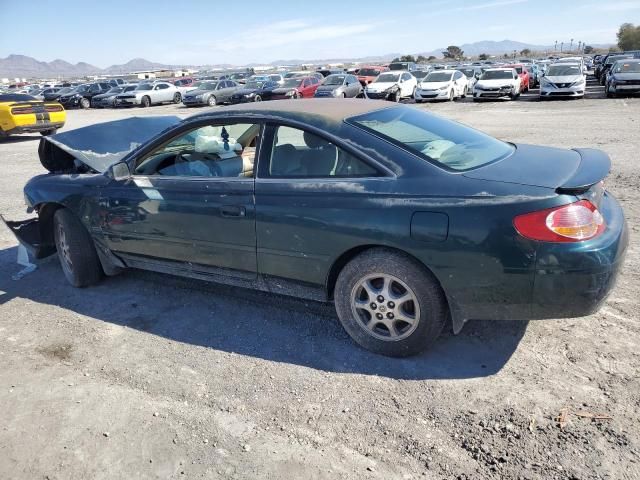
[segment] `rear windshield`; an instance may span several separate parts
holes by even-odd
[[[347,119],[347,122],[365,129],[428,161],[452,170],[463,171],[479,167],[510,155],[514,150],[513,146],[493,138],[483,133],[457,123],[433,115],[419,109],[404,107],[394,107],[380,110]]]

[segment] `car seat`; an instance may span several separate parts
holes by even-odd
[[[300,160],[301,174],[305,176],[316,176],[323,177],[333,175],[337,161],[338,151],[336,147],[326,140],[314,134],[304,131],[304,140],[309,150],[303,152]]]

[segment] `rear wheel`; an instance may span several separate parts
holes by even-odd
[[[463,90],[463,92],[461,96],[462,99],[466,98],[468,92],[468,88],[466,85]]]
[[[141,104],[140,104],[142,108],[146,108],[150,106],[151,104],[150,98],[147,96],[143,96],[141,100]]]
[[[334,293],[336,309],[342,325],[356,343],[369,350],[379,354],[398,357],[414,355],[428,348],[441,333],[447,318],[447,307],[443,293],[435,277],[425,268],[404,254],[386,249],[372,249],[356,257],[343,268],[338,277]]]
[[[80,101],[80,105],[82,109],[86,109],[90,108],[91,104],[90,105],[90,100],[86,98],[82,98]]]
[[[103,273],[93,241],[83,224],[68,210],[63,208],[56,211],[54,215],[54,239],[59,259],[65,276],[71,285],[78,287],[84,287],[97,283],[101,278]]]
[[[182,98],[180,93],[178,92],[176,92],[173,97],[173,103],[176,104],[180,103]]]

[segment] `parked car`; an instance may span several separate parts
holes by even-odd
[[[509,65],[505,65],[504,68],[511,68],[515,69],[520,79],[520,92],[527,92],[530,87],[530,78],[529,73],[523,64],[511,64]]]
[[[542,74],[536,64],[527,64],[524,66],[527,71],[529,75],[529,88],[536,88],[540,83],[540,79]]]
[[[379,99],[390,100],[398,102],[403,98],[413,98],[417,85],[417,81],[413,75],[406,71],[389,71],[380,74],[375,81],[366,86],[364,90],[365,97],[372,99]]]
[[[68,109],[76,107],[79,107],[83,109],[88,109],[91,105],[91,101],[94,96],[107,92],[111,87],[110,83],[102,82],[97,82],[95,83],[84,84],[77,87],[73,90],[60,96],[58,100],[63,106]]]
[[[64,126],[66,119],[66,113],[63,107],[57,102],[46,102],[38,100],[29,95],[23,94],[11,93],[7,94],[0,94],[0,140],[11,135],[27,133],[40,133],[44,136],[55,134],[58,129]]]
[[[545,75],[541,78],[539,99],[566,97],[575,97],[580,98],[584,97],[586,86],[586,77],[580,64],[576,63],[554,63],[549,66]]]
[[[416,63],[414,62],[403,62],[399,61],[397,62],[393,62],[388,65],[388,69],[392,71],[411,71],[416,69]]]
[[[319,73],[325,78],[329,76],[329,75],[338,74],[343,74],[345,73],[344,69],[319,69],[318,68],[317,73]]]
[[[606,93],[607,97],[611,97],[622,94],[626,95],[640,93],[640,59],[623,59],[615,62],[612,66],[609,74],[607,78],[606,89]]]
[[[597,77],[601,86],[606,84],[606,77],[610,69],[615,62],[619,60],[635,58],[633,54],[611,54],[606,56],[604,60],[599,69]]]
[[[414,96],[416,103],[420,103],[431,100],[447,100],[452,101],[456,98],[465,98],[468,90],[468,82],[467,78],[461,71],[455,70],[442,70],[429,73],[424,80],[417,84]]]
[[[128,268],[138,268],[334,302],[341,323],[356,343],[381,355],[408,356],[431,346],[446,325],[458,334],[467,320],[525,320],[585,316],[597,311],[613,288],[628,246],[628,231],[622,208],[602,184],[612,165],[606,153],[592,149],[571,150],[507,143],[457,123],[408,106],[328,99],[238,106],[215,110],[183,120],[171,116],[130,118],[57,134],[54,142],[45,138],[39,151],[41,164],[52,173],[33,177],[24,188],[25,201],[38,217],[5,223],[36,259],[57,253],[63,275],[74,287],[86,287]],[[291,328],[305,328],[291,317]]]
[[[362,96],[363,92],[363,88],[355,75],[345,74],[333,74],[326,77],[315,92],[314,97],[319,98],[337,97],[348,98],[354,98]]]
[[[164,81],[154,81],[140,84],[133,90],[125,93],[117,94],[115,101],[115,107],[126,106],[139,106],[145,108],[155,104],[172,103],[176,104],[181,102],[182,95],[176,86],[171,83]]]
[[[93,97],[91,106],[94,108],[111,108],[116,106],[116,98],[118,94],[130,92],[137,88],[137,84],[129,84],[121,86],[113,87],[111,89],[104,93]]]
[[[468,85],[469,90],[472,91],[473,87],[477,80],[481,76],[483,69],[479,66],[462,66],[456,69],[463,73],[467,77]]]
[[[221,81],[211,81],[199,82],[197,87],[183,96],[183,104],[188,107],[193,106],[214,106],[218,104],[222,104],[231,103],[231,96],[242,87],[234,81],[230,80],[225,80]]]
[[[288,99],[294,99],[309,98],[313,97],[320,83],[317,77],[296,77],[285,80],[282,85],[272,91],[271,99],[277,100]]]
[[[359,69],[358,75],[358,79],[363,86],[365,86],[373,82],[379,75],[381,73],[390,70],[385,66],[366,66]]]
[[[473,91],[473,101],[479,101],[489,99],[502,99],[507,98],[513,100],[519,98],[521,91],[521,78],[514,68],[491,68],[484,71],[474,86]]]
[[[600,85],[606,85],[611,67],[619,60],[629,60],[633,58],[633,54],[627,54],[621,55],[609,55],[602,66],[602,70],[600,72],[600,77],[599,79]]]
[[[186,93],[197,88],[198,81],[191,77],[183,77],[179,79],[174,81],[173,80],[173,84],[177,89],[180,93],[183,98]]]
[[[271,100],[273,90],[281,86],[276,82],[270,81],[262,81],[260,82],[251,80],[246,82],[247,83],[231,95],[231,103],[233,104],[251,102],[260,102],[264,100]]]
[[[60,96],[67,94],[73,91],[77,87],[65,87],[61,88],[53,88],[54,91],[44,92],[43,95],[43,100],[49,102],[58,100]]]
[[[253,73],[247,72],[239,72],[231,75],[230,79],[235,82],[239,84],[245,84],[247,80],[252,74]]]
[[[324,79],[324,77],[321,73],[304,70],[300,71],[294,71],[288,72],[284,75],[284,79],[286,80],[291,78],[312,76],[316,78],[320,81]]]

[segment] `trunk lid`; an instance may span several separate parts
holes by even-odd
[[[576,148],[571,150],[520,144],[516,146],[514,154],[504,159],[464,173],[466,177],[477,179],[542,187],[553,189],[561,193],[577,194],[585,192],[592,186],[603,180],[609,173],[611,164],[608,155],[600,150]]]

